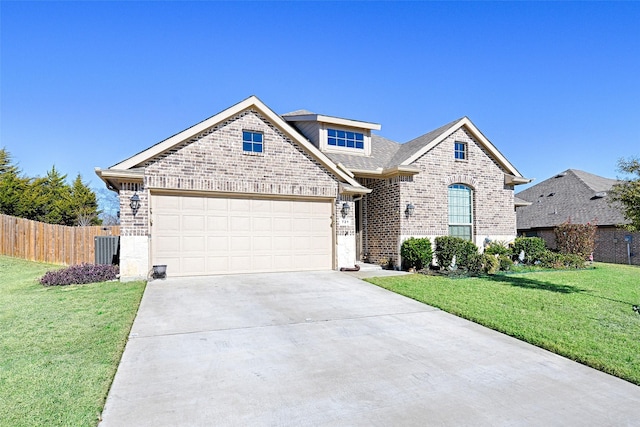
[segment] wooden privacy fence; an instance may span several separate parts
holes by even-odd
[[[0,214],[0,254],[34,261],[70,265],[84,263],[94,263],[95,257],[94,237],[104,235],[118,236],[120,232],[120,226],[96,226],[74,227],[50,224]]]

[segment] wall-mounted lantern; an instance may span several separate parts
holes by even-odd
[[[344,218],[349,214],[350,210],[350,205],[346,202],[344,202],[341,209],[341,213],[343,218]]]
[[[140,206],[140,198],[137,193],[136,191],[133,196],[130,199],[130,206],[132,210],[134,215],[136,214]]]
[[[405,214],[407,217],[407,218],[412,216],[415,210],[415,206],[411,203],[408,203],[406,207]]]

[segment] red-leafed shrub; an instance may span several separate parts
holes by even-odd
[[[570,220],[554,228],[556,241],[559,252],[563,254],[571,254],[580,256],[584,261],[593,253],[595,246],[595,237],[597,226],[591,223],[583,224],[573,224]]]
[[[38,281],[45,286],[57,286],[75,284],[81,284],[101,282],[116,279],[119,269],[117,265],[105,265],[82,264],[78,265],[74,265],[64,269],[51,271],[46,272],[44,276]]]

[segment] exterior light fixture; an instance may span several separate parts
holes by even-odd
[[[341,209],[341,213],[343,218],[345,218],[349,213],[350,209],[350,205],[346,202],[344,202]]]
[[[405,213],[407,217],[411,217],[413,214],[415,210],[415,206],[411,203],[408,203],[406,207]]]
[[[137,194],[137,191],[130,199],[130,206],[134,214],[135,215],[138,210],[140,206],[140,198]]]

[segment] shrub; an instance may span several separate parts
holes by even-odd
[[[573,254],[564,254],[547,250],[542,256],[540,261],[540,265],[546,268],[560,269],[571,268],[584,268],[585,262],[584,258],[582,256]]]
[[[499,267],[500,271],[509,271],[513,265],[513,261],[512,260],[509,256],[505,255],[500,255],[498,259],[499,261]]]
[[[538,261],[540,261],[546,250],[545,243],[542,238],[534,237],[519,237],[515,239],[513,246],[513,257],[519,257],[520,253],[524,251],[524,258],[523,262],[527,264],[532,264]]]
[[[484,253],[491,255],[507,255],[507,256],[511,255],[511,250],[506,242],[498,241],[493,241],[485,248]]]
[[[573,254],[581,257],[585,260],[593,253],[595,246],[595,236],[597,228],[595,224],[574,224],[568,221],[554,228],[558,250],[564,254]]]
[[[38,281],[45,286],[55,286],[75,284],[82,284],[100,282],[116,279],[119,270],[118,266],[110,265],[80,264],[71,266],[64,269],[51,271],[46,272],[44,276]]]
[[[452,263],[454,256],[456,260],[456,265],[460,268],[471,271],[480,271],[482,263],[479,255],[477,246],[469,241],[458,237],[448,236],[440,236],[435,239],[436,246],[435,255],[440,268],[448,268]]]
[[[500,260],[494,255],[485,253],[481,255],[482,260],[483,270],[486,274],[490,274],[490,275],[494,274],[499,270],[500,266]]]
[[[482,256],[478,253],[478,248],[475,244],[468,240],[460,239],[461,241],[457,247],[456,252],[456,264],[461,268],[472,272],[479,273],[482,269]]]
[[[415,268],[416,270],[420,270],[429,266],[432,260],[433,253],[430,240],[427,238],[417,238],[411,237],[403,242],[401,248],[401,254],[404,269]]]

